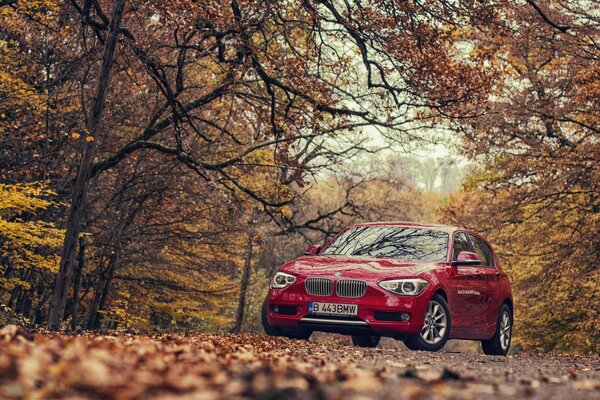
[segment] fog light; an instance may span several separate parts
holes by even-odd
[[[408,321],[410,319],[410,315],[407,313],[402,313],[400,317],[402,321]]]

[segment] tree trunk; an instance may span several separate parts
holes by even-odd
[[[95,285],[94,291],[94,295],[92,303],[90,307],[87,324],[86,325],[86,329],[91,330],[93,329],[96,318],[97,313],[101,295],[100,281],[100,277],[97,285]]]
[[[0,276],[7,280],[11,277],[14,269],[13,269],[12,265],[8,259],[4,258],[0,259],[0,265],[4,265],[6,266],[4,274]],[[9,292],[7,291],[9,290],[4,287],[0,286],[0,296],[4,294],[4,292]]]
[[[87,134],[95,140],[86,141],[83,154],[72,195],[71,207],[67,222],[65,238],[61,256],[60,267],[56,279],[48,322],[48,326],[52,329],[58,329],[63,319],[70,284],[74,266],[76,247],[81,228],[81,218],[85,205],[85,201],[88,189],[91,168],[97,147],[97,141],[95,137],[99,129],[105,104],[106,95],[110,80],[110,74],[113,63],[115,50],[118,39],[125,4],[125,0],[114,0],[112,8],[112,18],[106,38],[102,61],[97,85],[91,108],[87,126]]]
[[[100,287],[103,280],[103,277],[108,269],[108,265],[104,269],[104,256],[102,256],[95,270],[94,274],[98,277],[94,279],[90,279],[90,285],[93,291],[93,298],[89,308],[89,311],[86,325],[86,329],[91,330],[93,325],[93,323],[98,307],[101,292]]]
[[[122,246],[123,237],[125,229],[131,224],[140,208],[134,210],[129,210],[127,217],[123,220],[117,228],[114,239],[115,241],[115,245],[111,255],[110,256],[106,270],[100,275],[98,282],[95,286],[94,293],[94,298],[90,308],[90,312],[87,324],[87,329],[94,329],[100,326],[101,318],[99,311],[105,309],[107,296],[114,276],[114,272],[118,263]],[[100,290],[100,287],[104,278],[104,284]]]
[[[9,308],[15,307],[13,311],[17,312],[17,304],[23,290],[21,286],[15,286],[12,291],[10,298],[7,304]],[[21,281],[26,281],[28,271],[20,269],[16,271],[15,277]]]
[[[255,236],[255,230],[254,226],[257,213],[256,207],[253,211],[250,223],[251,225],[249,230],[245,261],[240,288],[240,294],[236,319],[235,325],[232,330],[233,333],[237,333],[241,331],[244,318],[245,311],[247,290],[250,282],[251,271],[253,252],[253,248]]]
[[[91,329],[99,329],[102,318],[100,311],[104,310],[106,307],[106,303],[111,284],[116,266],[118,258],[118,254],[116,254],[110,259],[107,273],[107,277],[99,300],[99,304],[96,311],[94,316],[91,319]]]
[[[46,303],[48,300],[50,295],[50,291],[45,288],[44,286],[40,285],[36,294],[39,299],[35,307],[33,316],[32,321],[35,324],[41,325],[44,321],[46,317]]]
[[[82,272],[84,267],[85,259],[85,236],[81,235],[79,239],[79,246],[78,263],[77,268],[75,272],[73,290],[73,308],[71,324],[71,330],[77,330],[77,324],[80,301],[79,294],[79,290]]]
[[[16,305],[15,309],[17,313],[22,315],[26,317],[29,317],[31,311],[33,295],[33,288],[36,286],[34,280],[35,276],[33,270],[26,270],[23,276],[22,280],[31,284],[30,288],[27,290],[21,290],[16,300]]]

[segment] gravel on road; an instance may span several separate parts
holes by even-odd
[[[600,399],[600,357],[534,354],[521,354],[507,357],[487,356],[481,354],[444,352],[430,353],[391,348],[366,349],[343,345],[276,338],[255,334],[222,335],[199,334],[139,335],[117,334],[31,334],[15,326],[9,326],[0,330],[0,398],[7,399],[263,399],[504,399],[522,398],[543,399]]]

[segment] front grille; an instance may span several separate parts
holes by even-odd
[[[329,278],[309,278],[305,280],[305,286],[307,293],[312,295],[319,296],[330,296],[333,292],[333,280]]]
[[[341,297],[354,298],[361,297],[365,294],[367,286],[366,281],[349,279],[343,279],[337,281],[336,288],[337,295]]]

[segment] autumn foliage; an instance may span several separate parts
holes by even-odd
[[[465,182],[464,191],[453,196],[443,211],[445,220],[483,231],[497,246],[505,268],[509,271],[516,294],[516,304],[518,343],[525,348],[546,351],[599,353],[600,349],[600,328],[596,322],[600,319],[600,159],[599,123],[600,83],[598,72],[598,49],[591,44],[598,39],[598,31],[589,21],[594,18],[586,8],[574,4],[561,6],[555,13],[569,29],[562,35],[552,26],[540,23],[535,13],[521,18],[518,31],[509,37],[498,36],[490,39],[490,44],[500,53],[498,64],[503,68],[505,82],[494,90],[494,97],[481,117],[459,128],[465,133],[465,147],[468,154],[481,163],[476,173]],[[513,16],[522,9],[515,7]]]
[[[279,263],[301,253],[309,242],[323,242],[349,222],[380,219],[438,220],[464,225],[486,234],[497,248],[516,289],[517,338],[522,349],[598,352],[598,271],[599,227],[598,119],[599,85],[597,16],[583,5],[552,2],[539,8],[536,3],[372,0],[364,2],[215,1],[0,0],[0,302],[33,323],[57,328],[144,331],[257,329],[255,317],[269,278]],[[438,175],[416,179],[417,174],[433,171],[430,160],[417,165],[405,154],[420,146],[449,139],[476,167],[463,186],[436,212],[445,195],[431,192]],[[437,166],[446,192],[462,177],[447,158]]]

